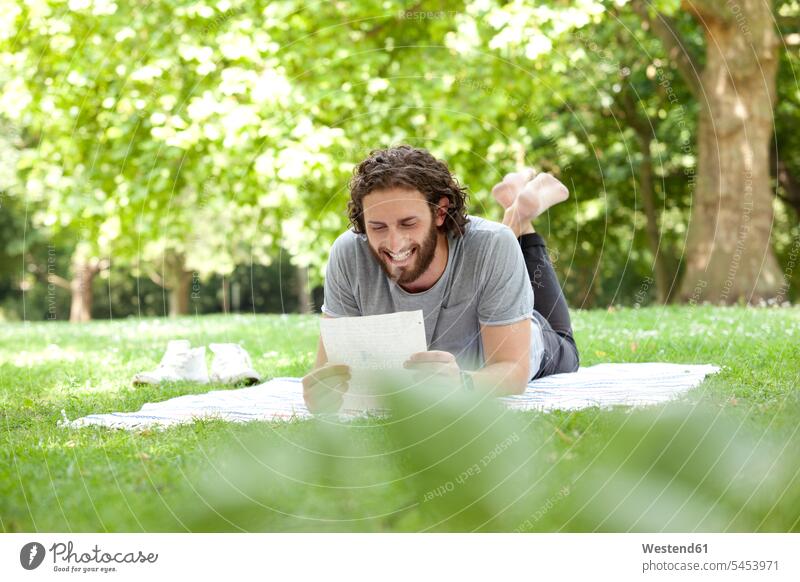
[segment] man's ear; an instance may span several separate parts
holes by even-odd
[[[437,209],[436,220],[436,225],[441,226],[443,225],[447,215],[447,211],[449,207],[449,200],[446,196],[442,196],[439,200]]]

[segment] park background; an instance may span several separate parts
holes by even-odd
[[[800,310],[797,306],[800,246],[799,88],[800,2],[792,0],[357,1],[353,2],[233,1],[0,0],[0,531],[800,531]],[[196,347],[223,341],[243,344],[263,378],[305,375],[314,361],[324,268],[332,240],[346,229],[347,184],[354,165],[375,148],[401,143],[424,147],[445,160],[470,193],[470,213],[500,219],[489,190],[504,174],[527,165],[551,173],[569,186],[570,199],[537,220],[569,302],[583,367],[611,361],[716,364],[721,370],[675,403],[652,407],[516,413],[471,400],[432,406],[427,392],[397,404],[401,422],[369,419],[341,426],[324,419],[238,425],[211,419],[164,430],[67,429],[58,422],[100,412],[137,411],[144,403],[231,387],[181,383],[131,387],[132,375],[155,367],[169,339],[188,338]],[[465,481],[463,472],[502,444],[491,468]]]
[[[800,9],[796,1],[704,1],[450,2],[151,2],[146,5],[89,0],[5,2],[0,41],[0,317],[11,320],[72,319],[221,312],[311,312],[321,304],[321,284],[330,244],[346,227],[347,183],[354,165],[373,149],[404,142],[427,148],[446,161],[470,193],[469,212],[498,220],[502,215],[488,192],[504,174],[526,165],[552,173],[569,187],[572,198],[539,221],[570,304],[576,308],[682,303],[782,303],[796,298],[800,244],[800,157],[796,127],[800,116],[797,71]]]

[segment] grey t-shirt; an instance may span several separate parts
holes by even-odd
[[[512,231],[504,225],[471,216],[462,237],[448,236],[448,261],[443,275],[429,290],[411,294],[387,277],[370,251],[366,235],[359,235],[349,230],[338,237],[332,246],[325,276],[323,312],[331,317],[377,315],[419,309],[423,311],[428,349],[446,351],[455,355],[460,367],[471,370],[480,368],[485,363],[479,325],[506,325],[528,319],[532,321],[531,376],[538,371],[542,353],[541,329],[531,315],[533,310],[533,292],[519,244]]]

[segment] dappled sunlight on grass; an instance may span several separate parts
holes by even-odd
[[[73,348],[64,348],[55,344],[49,344],[43,350],[33,351],[22,350],[11,356],[9,363],[20,368],[44,364],[54,361],[67,362],[71,363],[79,360],[82,356],[80,352]],[[0,363],[5,363],[3,359],[0,359]]]

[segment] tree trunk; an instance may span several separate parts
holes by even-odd
[[[189,314],[189,299],[193,276],[192,271],[187,271],[185,257],[182,253],[168,252],[162,260],[162,273],[150,272],[149,276],[155,283],[168,291],[168,311],[169,317],[174,317]]]
[[[642,156],[642,160],[639,169],[638,181],[646,223],[645,227],[648,245],[653,256],[653,263],[652,267],[655,279],[657,298],[659,303],[666,304],[675,282],[669,280],[668,273],[664,260],[664,255],[661,251],[661,237],[656,206],[656,200],[654,174],[651,150],[651,144],[655,134],[654,120],[641,117],[638,112],[640,106],[629,90],[621,92],[618,98],[619,107],[617,113],[633,130],[639,144]],[[637,303],[645,299],[646,287],[642,286],[636,296]]]
[[[231,284],[231,308],[233,312],[240,312],[241,308],[241,284],[237,281],[232,283]]]
[[[180,315],[185,315],[189,313],[189,301],[190,289],[192,282],[192,272],[181,270],[172,274],[169,289],[169,317],[176,317]]]
[[[654,176],[651,152],[652,135],[646,131],[638,134],[643,157],[640,167],[639,183],[646,223],[646,231],[648,242],[653,258],[653,266],[658,302],[662,304],[667,303],[671,286],[664,261],[664,256],[661,250],[661,238],[655,200]]]
[[[782,279],[781,271],[771,246],[770,233],[773,216],[769,166],[769,146],[772,133],[773,109],[778,58],[778,42],[772,19],[771,3],[763,0],[739,0],[734,11],[719,2],[716,12],[697,14],[706,31],[706,64],[702,74],[698,134],[698,174],[693,198],[686,250],[686,270],[680,292],[681,299],[693,302],[707,300],[716,303],[752,302],[776,296]]]
[[[799,218],[800,216],[800,183],[783,160],[778,160],[776,164],[771,162],[770,167],[777,168],[777,180],[784,192],[783,199],[788,205],[792,207]]]
[[[308,285],[308,271],[307,267],[298,267],[295,273],[298,304],[298,311],[303,314],[310,314],[312,311],[312,302]]]
[[[230,311],[231,287],[231,283],[229,278],[222,276],[222,282],[221,286],[222,312],[227,315]]]
[[[90,262],[81,261],[73,263],[73,277],[70,283],[71,301],[69,322],[73,323],[86,322],[91,321],[91,312],[93,299],[92,288],[92,283],[94,278],[98,271],[98,267]]]

